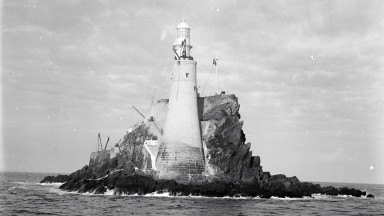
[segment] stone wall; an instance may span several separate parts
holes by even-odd
[[[103,164],[104,162],[109,160],[110,158],[110,150],[101,150],[103,151],[92,152],[90,158],[89,166],[93,165],[95,166],[99,166]]]

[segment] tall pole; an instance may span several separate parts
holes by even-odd
[[[216,75],[215,73],[216,79],[215,78],[216,82],[216,84],[215,87],[216,85],[215,89],[215,93],[218,93],[219,89],[219,85],[218,74],[217,61],[216,62],[215,67],[215,71]]]

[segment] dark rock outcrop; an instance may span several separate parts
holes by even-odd
[[[230,197],[254,197],[258,196],[262,198],[269,198],[273,196],[280,197],[293,197],[300,198],[304,196],[310,196],[315,193],[330,195],[350,195],[356,197],[366,196],[366,193],[355,189],[329,187],[320,187],[320,185],[306,182],[300,183],[297,178],[293,177],[286,181],[284,175],[277,175],[270,177],[276,180],[268,187],[260,187],[258,181],[243,183],[228,181],[224,181],[216,180],[199,185],[193,184],[186,185],[180,184],[173,180],[160,180],[152,177],[141,172],[135,172],[128,174],[123,170],[112,172],[101,178],[96,178],[92,175],[88,166],[85,166],[84,168],[75,172],[68,176],[69,180],[59,187],[61,189],[71,191],[78,191],[79,193],[92,192],[96,194],[102,194],[109,190],[115,190],[115,195],[129,194],[135,194],[142,195],[155,192],[160,193],[169,192],[170,195],[177,196],[196,196],[219,197],[229,196]],[[61,177],[57,175],[57,179],[51,176],[50,179],[46,178],[41,182],[52,181],[57,182]],[[366,197],[374,197],[371,194]]]
[[[368,198],[375,198],[372,194],[368,194],[367,197]]]
[[[63,175],[59,174],[58,176],[48,176],[44,178],[41,182],[42,183],[63,183],[68,181],[70,177],[67,175]]]
[[[252,151],[250,151],[251,143],[246,143],[246,138],[242,129],[243,125],[243,122],[239,120],[240,118],[239,110],[240,106],[237,99],[234,95],[217,95],[199,99],[200,117],[203,122],[203,140],[205,147],[205,152],[207,164],[207,171],[206,173],[210,179],[222,178],[222,174],[223,174],[232,181],[239,181],[249,183],[256,180],[261,181],[269,177],[269,173],[264,173],[260,164],[260,157],[256,156],[252,156]]]

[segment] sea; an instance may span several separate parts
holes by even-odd
[[[220,198],[215,198],[195,196],[184,196],[174,197],[167,194],[133,195],[114,195],[112,190],[103,195],[96,195],[92,193],[65,192],[59,189],[60,183],[46,184],[39,183],[46,175],[58,175],[50,173],[38,173],[2,172],[0,176],[0,215],[179,215],[183,216],[190,215],[196,216],[201,215],[218,215],[222,216],[227,215],[384,215],[384,185],[380,184],[323,183],[325,182],[317,182],[323,186],[349,187],[363,190],[374,195],[375,199],[363,197],[359,198],[344,196],[335,196],[315,195],[304,198],[277,198],[264,199],[256,197],[250,198],[242,197],[232,198],[228,197]]]

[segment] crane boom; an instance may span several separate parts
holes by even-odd
[[[108,144],[110,137],[108,137],[104,150],[106,150],[106,148]]]
[[[178,59],[179,61],[180,57],[177,52],[174,48],[172,48],[175,53],[177,57],[177,61]]]
[[[118,142],[118,143],[115,144],[115,147],[119,146],[119,144],[121,140],[121,138]]]
[[[100,132],[98,135],[98,140],[100,147],[101,151],[103,149],[102,146],[101,137],[100,136]]]
[[[145,116],[137,109],[133,106],[132,107],[145,119]]]

